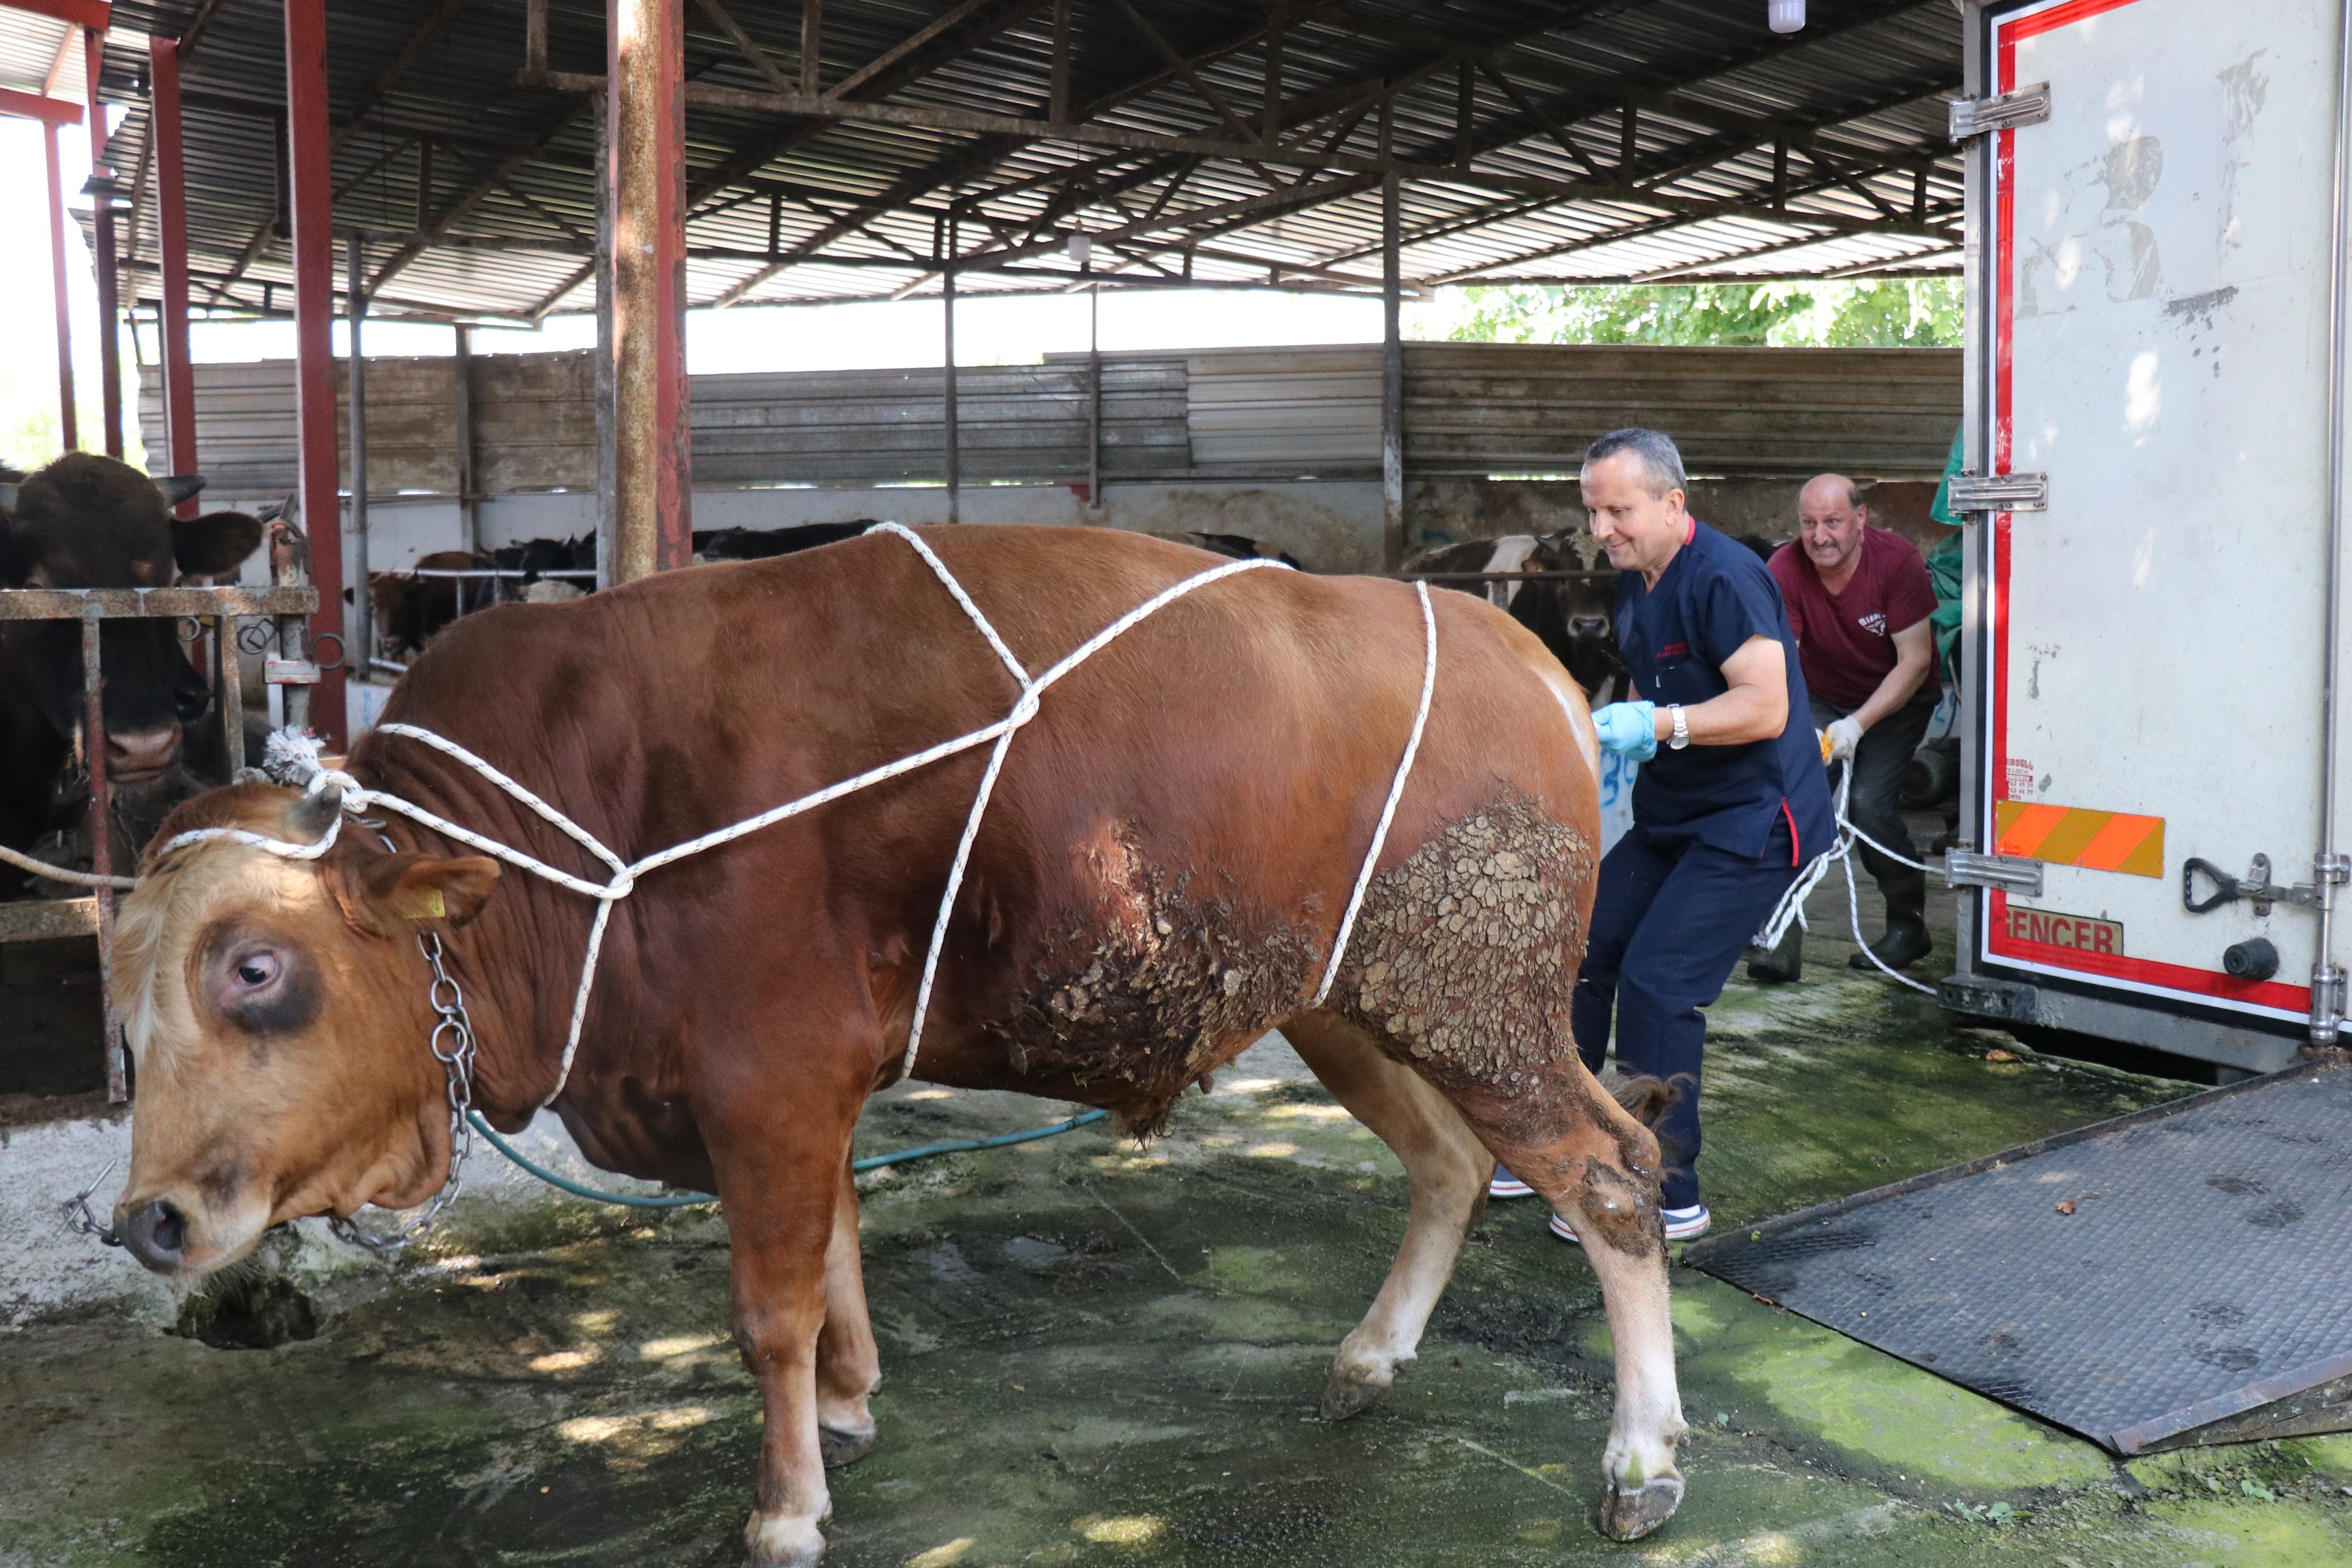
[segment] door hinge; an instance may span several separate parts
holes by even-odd
[[[1996,131],[2044,122],[2050,119],[2053,108],[2051,85],[2044,81],[1990,97],[1954,100],[1948,103],[1948,136],[1955,144]]]
[[[1985,476],[1966,473],[1952,475],[1948,487],[1948,504],[1953,511],[2039,511],[2048,510],[2048,478],[2042,472],[2017,472],[2006,474]]]
[[[2000,889],[2036,899],[2043,894],[2043,863],[2023,858],[1976,853],[1955,848],[1948,852],[1943,874],[1948,887],[1973,887]]]

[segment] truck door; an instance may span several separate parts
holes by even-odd
[[[1980,143],[1971,342],[1971,465],[1978,474],[2046,477],[2046,504],[1979,515],[1974,842],[2003,858],[2039,865],[2042,891],[1991,887],[1976,898],[1970,971],[2023,981],[2049,998],[2044,1022],[2080,998],[2071,1025],[2229,1060],[2167,1036],[2163,1019],[2200,1021],[2180,1039],[2240,1030],[2273,1040],[2259,1066],[2283,1065],[2309,1013],[2316,921],[2308,907],[2238,900],[2198,914],[2183,907],[2182,868],[2195,857],[2242,879],[2265,855],[2279,883],[2309,882],[2319,849],[2330,492],[2330,310],[2338,81],[2336,8],[2305,0],[2051,0],[1972,13],[1972,91],[1981,97],[2048,84],[2048,117],[1994,130]]]

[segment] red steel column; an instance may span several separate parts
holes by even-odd
[[[689,407],[684,347],[685,299],[683,37],[681,0],[610,0],[608,6],[608,173],[613,228],[613,322],[615,526],[612,580],[621,583],[687,563],[691,558]]]
[[[65,209],[59,162],[58,128],[54,121],[44,121],[43,127],[59,398],[61,440],[65,450],[78,450],[79,446],[74,389],[65,241]]]
[[[107,120],[99,92],[106,35],[97,28],[87,28],[84,35],[87,86],[85,117],[89,137],[91,167],[97,196],[94,205],[93,258],[99,302],[99,344],[101,382],[102,442],[106,455],[121,459],[124,449],[119,348],[120,307],[111,174],[106,160]]]
[[[189,299],[188,250],[184,154],[176,42],[151,37],[150,54],[160,272],[159,313],[166,440],[166,472],[173,474],[197,474],[196,429],[188,326]],[[176,516],[194,518],[198,504],[193,497],[179,507]]]
[[[340,649],[344,626],[337,404],[332,348],[334,247],[324,0],[285,0],[284,13],[296,338],[299,520],[310,546],[312,582],[320,595],[320,608],[310,622],[313,638],[332,637],[335,647],[315,650],[330,658]],[[323,671],[314,693],[310,723],[336,752],[347,746],[343,661],[337,658],[338,668]]]

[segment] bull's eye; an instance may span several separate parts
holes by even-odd
[[[257,952],[240,958],[234,967],[236,979],[246,987],[257,989],[269,984],[280,973],[280,963],[275,955],[268,952]]]

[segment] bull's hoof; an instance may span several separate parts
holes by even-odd
[[[814,1568],[823,1556],[825,1543],[816,1520],[803,1516],[753,1514],[744,1534],[747,1549],[746,1568]]]
[[[861,1429],[849,1429],[820,1425],[818,1435],[822,1460],[826,1468],[835,1468],[847,1466],[865,1457],[877,1441],[877,1427],[870,1424]]]
[[[1601,1504],[1598,1525],[1603,1534],[1615,1541],[1629,1542],[1653,1533],[1673,1517],[1682,1499],[1685,1486],[1680,1477],[1669,1475],[1654,1479],[1637,1488],[1625,1489],[1614,1477],[1609,1479]]]
[[[1395,1370],[1392,1366],[1349,1367],[1334,1362],[1318,1402],[1318,1416],[1327,1423],[1353,1417],[1379,1402],[1394,1382]]]

